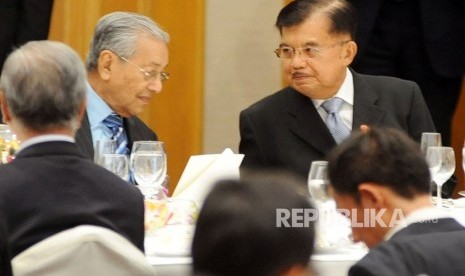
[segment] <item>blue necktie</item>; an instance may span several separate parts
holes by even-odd
[[[324,101],[321,106],[327,113],[326,124],[334,139],[338,144],[350,135],[350,130],[343,122],[339,115],[339,111],[344,101],[341,99],[336,97],[331,99]]]
[[[129,154],[129,150],[127,146],[128,144],[126,136],[124,131],[122,118],[115,113],[112,113],[102,121],[112,132],[112,136],[111,139],[115,141],[116,141],[116,149],[115,153],[128,155]]]

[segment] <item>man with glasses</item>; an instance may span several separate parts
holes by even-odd
[[[290,3],[281,10],[277,18],[276,24],[281,36],[281,42],[275,53],[281,60],[289,86],[257,102],[241,112],[240,119],[240,130],[241,138],[239,149],[245,156],[241,165],[241,174],[252,169],[265,167],[292,170],[307,179],[311,161],[324,159],[325,154],[338,143],[345,139],[351,132],[365,126],[386,126],[403,130],[416,140],[420,142],[422,132],[435,131],[434,125],[419,88],[414,82],[389,77],[361,75],[348,68],[357,52],[357,44],[353,41],[356,28],[355,12],[352,6],[344,0],[297,0]]]
[[[148,104],[155,93],[161,92],[164,82],[169,78],[169,74],[163,71],[169,60],[168,49],[169,35],[163,30],[151,19],[143,15],[126,12],[115,12],[102,17],[97,24],[87,60],[88,81],[87,102],[87,109],[81,126],[76,135],[76,143],[86,158],[93,159],[94,155],[94,146],[97,140],[114,139],[117,144],[116,153],[129,154],[133,140],[157,140],[157,135],[136,116],[140,114]]]

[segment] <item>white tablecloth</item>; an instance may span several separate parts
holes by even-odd
[[[347,275],[348,270],[352,264],[353,264],[366,254],[366,251],[362,250],[340,250],[336,252],[316,253],[312,255],[311,262],[311,266],[316,273],[316,275],[320,275],[325,276],[325,275],[332,276]],[[157,273],[156,275],[163,276],[169,276],[173,275],[182,276],[186,276],[191,275],[191,269],[192,261],[191,257],[173,257],[151,256],[146,256],[150,263],[154,266]]]

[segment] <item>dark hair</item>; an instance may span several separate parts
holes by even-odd
[[[237,180],[224,180],[219,182],[207,197],[200,212],[197,223],[192,247],[193,265],[195,275],[262,275],[276,275],[294,265],[300,265],[307,267],[313,250],[314,236],[314,221],[305,227],[277,227],[277,209],[310,209],[314,210],[307,197],[299,193],[296,187],[303,187],[297,178],[281,175],[269,174],[260,176],[252,176],[247,179]]]
[[[430,190],[430,175],[427,163],[421,152],[419,145],[404,133],[395,129],[371,127],[366,133],[358,133],[354,134],[331,151],[328,155],[329,166],[328,169],[330,181],[332,186],[337,193],[350,194],[359,200],[358,187],[360,183],[370,182],[389,187],[396,193],[402,197],[410,199],[419,194],[428,194]]]
[[[357,19],[356,11],[350,3],[344,0],[296,0],[291,2],[282,9],[279,14],[275,25],[282,34],[282,27],[288,27],[295,26],[301,23],[313,14],[319,12],[327,15],[328,19],[332,22],[332,26],[330,30],[333,33],[350,34],[351,38],[354,39],[356,30],[356,17]]]

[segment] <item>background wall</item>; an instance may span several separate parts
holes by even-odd
[[[279,89],[281,85],[280,61],[273,52],[279,43],[279,33],[274,27],[276,16],[283,5],[281,1],[259,0],[207,0],[206,11],[205,64],[204,117],[204,128],[203,151],[207,153],[221,152],[226,146],[237,152],[239,141],[239,112],[243,109],[257,100]]]

